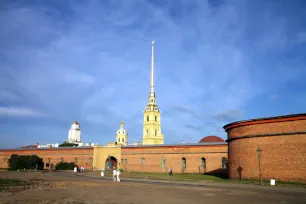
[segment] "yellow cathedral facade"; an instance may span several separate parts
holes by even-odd
[[[124,145],[124,146],[128,144],[128,133],[126,129],[124,127],[124,122],[122,121],[120,125],[120,129],[116,132],[116,141],[118,145]]]
[[[154,41],[152,41],[152,51],[151,68],[150,89],[150,91],[148,99],[148,103],[145,110],[143,111],[144,115],[143,132],[142,144],[145,145],[164,144],[164,137],[161,130],[161,113],[157,104],[156,103],[156,96],[154,88]]]

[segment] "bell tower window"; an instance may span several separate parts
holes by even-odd
[[[147,116],[147,121],[149,121],[149,116]]]
[[[155,121],[157,121],[157,116],[155,116]]]

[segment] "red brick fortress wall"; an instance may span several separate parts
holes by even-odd
[[[222,169],[222,159],[224,156],[227,160],[227,145],[228,144],[224,143],[219,145],[185,145],[187,146],[181,145],[166,146],[158,145],[153,146],[123,147],[122,150],[121,163],[120,167],[128,171],[139,172],[169,172],[171,166],[174,173],[182,173],[182,158],[186,158],[186,169],[183,171],[186,173],[204,173],[204,169],[200,169],[201,158],[205,158],[206,164],[206,172],[212,172],[217,170]],[[165,165],[163,168],[162,161],[164,159],[166,159]]]
[[[224,128],[227,132],[228,136],[228,155],[229,177],[232,178],[240,178],[239,171],[240,169],[242,179],[259,179],[259,160],[257,150],[258,146],[261,148],[260,161],[262,172],[262,177],[267,180],[272,179],[283,181],[306,182],[306,114],[298,114],[296,115],[291,115],[259,119],[237,122],[226,125]]]
[[[93,149],[92,147],[80,148],[74,148],[66,147],[64,148],[47,148],[25,149],[6,149],[0,150],[0,168],[8,168],[8,164],[7,162],[10,157],[12,154],[25,155],[37,155],[37,156],[42,158],[45,166],[45,168],[47,168],[45,164],[49,162],[55,166],[57,163],[62,161],[67,162],[75,162],[79,167],[83,167],[91,170],[92,168]]]

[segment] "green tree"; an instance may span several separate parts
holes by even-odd
[[[73,170],[77,165],[73,162],[67,163],[69,162],[60,162],[56,164],[55,169],[58,170]]]
[[[61,147],[72,147],[77,146],[79,145],[74,143],[70,143],[66,141],[64,142],[58,146]]]
[[[9,170],[28,169],[32,169],[34,170],[37,166],[37,170],[42,170],[44,166],[43,159],[35,155],[22,155],[12,154],[8,161],[8,167]]]

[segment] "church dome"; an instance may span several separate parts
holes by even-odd
[[[199,141],[199,143],[203,143],[218,142],[223,142],[225,141],[221,138],[217,136],[207,136],[203,138]]]
[[[117,132],[117,134],[127,134],[127,130],[123,128],[123,129],[120,128]]]
[[[75,120],[71,126],[71,130],[72,129],[80,130],[80,124],[76,121]]]
[[[124,122],[121,122],[120,128],[121,129],[117,130],[117,134],[127,134],[127,131],[124,127]]]

